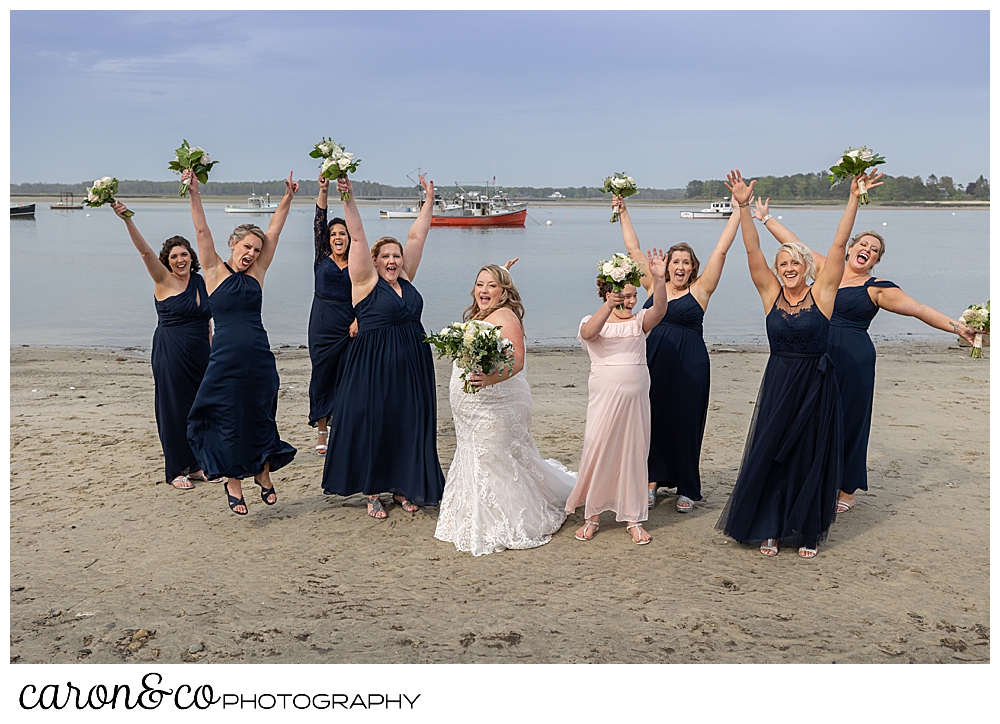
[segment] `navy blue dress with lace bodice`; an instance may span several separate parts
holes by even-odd
[[[789,304],[782,289],[765,321],[771,351],[757,398],[738,478],[716,527],[743,544],[759,544],[768,539],[776,539],[779,546],[805,546],[813,548],[824,539],[833,520],[841,482],[843,454],[841,403],[832,361],[827,352],[829,321],[815,304],[810,290],[798,305]]]
[[[867,453],[873,405],[876,355],[874,346],[868,333],[869,325],[879,310],[869,294],[868,287],[899,288],[894,282],[870,278],[862,285],[838,289],[828,337],[828,352],[835,364],[835,372],[839,385],[844,417],[844,464],[842,490],[851,495],[858,489],[867,490]]]
[[[340,386],[329,421],[331,443],[325,459],[322,484],[325,493],[346,496],[362,493],[369,495],[387,492],[404,496],[419,506],[438,504],[444,489],[444,477],[439,462],[436,444],[437,420],[436,408],[437,398],[433,358],[421,321],[423,300],[416,288],[404,278],[399,280],[402,297],[383,279],[379,278],[372,292],[354,307],[360,327],[345,356]]]
[[[703,336],[704,311],[693,294],[689,293],[669,302],[663,320],[649,332],[646,342],[646,355],[650,378],[651,435],[648,462],[648,480],[662,487],[676,487],[678,495],[697,501],[702,499],[699,465],[709,402],[710,380],[710,360]],[[651,294],[643,307],[650,308],[654,302]]]
[[[308,323],[308,345],[312,368],[309,389],[309,424],[314,426],[319,419],[328,418],[333,409],[334,399],[341,375],[341,364],[346,350],[351,341],[349,331],[355,317],[352,301],[351,280],[346,266],[342,269],[329,257],[329,227],[327,223],[327,210],[316,205],[314,221],[314,245],[316,250],[314,265],[314,295]]]
[[[165,479],[169,482],[177,476],[195,472],[201,467],[187,440],[187,419],[209,361],[210,349],[209,320],[213,317],[203,276],[191,272],[186,289],[179,294],[155,301],[158,323],[152,341],[151,362],[154,381],[154,400],[155,416],[165,464]]]
[[[243,272],[235,272],[226,264],[226,268],[232,273],[219,284],[210,296],[215,325],[209,364],[188,417],[188,439],[192,449],[209,477],[222,476],[241,479],[259,474],[268,463],[271,471],[281,468],[294,458],[297,449],[280,439],[275,421],[279,384],[275,360],[261,319],[262,289],[257,280]]]

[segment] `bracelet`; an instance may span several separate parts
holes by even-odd
[[[766,225],[767,221],[773,218],[772,214],[768,213],[761,219],[761,223]]]
[[[748,203],[742,204],[741,205],[738,201],[738,206],[741,208],[747,207],[750,205],[750,201],[746,202]]]

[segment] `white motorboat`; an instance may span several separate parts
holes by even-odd
[[[268,194],[263,197],[252,194],[248,199],[246,206],[230,205],[225,205],[225,212],[230,213],[263,213],[267,214],[275,212],[279,206],[279,202],[271,202]]]
[[[702,209],[701,211],[681,211],[679,216],[683,219],[727,219],[732,215],[733,211],[730,201],[726,198],[721,201],[713,202],[709,208]]]

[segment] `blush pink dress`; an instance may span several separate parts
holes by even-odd
[[[647,310],[643,309],[629,321],[605,324],[597,339],[589,342],[578,337],[591,359],[591,372],[588,384],[589,397],[583,447],[577,482],[566,503],[566,513],[571,513],[581,504],[585,504],[585,516],[589,518],[609,509],[615,511],[617,521],[639,522],[647,520],[647,460],[650,442],[650,411],[649,392],[650,380],[646,359],[646,334],[642,329],[642,320]],[[592,317],[588,316],[581,321],[581,328]]]

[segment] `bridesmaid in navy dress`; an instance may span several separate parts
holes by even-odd
[[[733,243],[740,220],[740,215],[733,212],[700,276],[700,263],[692,248],[686,243],[676,244],[667,250],[668,266],[666,283],[667,311],[661,322],[651,331],[646,340],[646,353],[650,376],[651,437],[648,461],[648,508],[654,508],[657,487],[677,487],[676,509],[682,513],[691,512],[695,501],[702,500],[699,464],[709,403],[710,381],[710,360],[703,336],[703,320],[710,298],[718,286],[728,252]],[[631,257],[643,270],[642,284],[650,295],[643,307],[650,308],[653,303],[651,275],[623,198],[613,195],[613,204],[618,207],[624,243]]]
[[[327,453],[322,484],[325,493],[346,496],[362,493],[367,496],[367,515],[380,520],[388,517],[379,495],[388,491],[405,512],[415,512],[419,506],[438,505],[445,483],[436,448],[436,388],[432,354],[421,321],[423,298],[412,284],[431,222],[433,203],[425,203],[409,232],[405,248],[393,237],[382,237],[370,250],[349,180],[338,180],[338,191],[352,193],[344,208],[352,240],[348,263],[359,330],[345,356],[340,384],[329,426],[337,441],[336,452]],[[419,178],[429,200],[434,198],[433,183]]]
[[[290,174],[285,183],[285,193],[265,232],[251,223],[238,226],[228,239],[231,252],[228,264],[217,255],[203,208],[197,179],[185,170],[181,179],[190,180],[189,192],[192,214],[214,316],[215,330],[209,364],[188,418],[188,439],[195,454],[209,473],[226,477],[225,489],[230,509],[240,516],[248,513],[242,490],[242,479],[252,475],[261,488],[261,498],[266,505],[274,505],[278,500],[269,474],[293,460],[296,449],[280,439],[275,422],[279,381],[275,361],[261,320],[262,288],[265,273],[273,259],[279,236],[298,186]]]
[[[857,490],[867,490],[867,452],[870,433],[875,381],[876,350],[868,333],[869,325],[880,309],[915,318],[934,328],[960,335],[971,343],[976,332],[962,321],[952,319],[940,312],[911,298],[892,282],[874,277],[871,270],[885,255],[885,243],[881,235],[873,231],[865,231],[854,236],[848,245],[845,264],[830,325],[828,351],[835,364],[844,414],[844,465],[843,480],[836,513],[846,512],[855,506]],[[768,213],[769,199],[762,201],[757,197],[755,215],[780,243],[799,242],[798,237]],[[827,257],[813,251],[813,255],[818,269],[822,269]]]
[[[211,335],[209,321],[212,316],[204,279],[197,272],[200,268],[197,256],[186,239],[177,235],[166,240],[158,257],[144,239],[132,219],[124,216],[127,209],[123,203],[117,202],[111,205],[116,214],[124,220],[132,242],[140,254],[154,283],[154,300],[159,322],[153,336],[151,359],[154,382],[154,400],[155,416],[165,464],[165,479],[177,489],[186,490],[194,487],[192,480],[207,480],[187,440],[187,417],[208,364]]]
[[[864,178],[869,189],[882,185],[875,173],[853,179],[849,200],[840,222],[823,271],[817,274],[810,251],[800,244],[785,244],[778,250],[772,268],[767,268],[749,206],[755,181],[746,186],[738,170],[729,174],[727,184],[738,206],[751,275],[765,308],[770,354],[757,399],[738,478],[717,526],[740,543],[759,545],[762,555],[776,556],[779,546],[799,546],[799,557],[815,558],[819,542],[825,538],[833,519],[842,478],[843,448],[843,421],[841,401],[833,363],[826,351],[829,325],[844,264],[845,249],[856,216],[859,199],[858,179]]]
[[[312,370],[309,389],[309,425],[318,427],[317,454],[326,454],[328,446],[327,418],[332,411],[334,398],[340,376],[340,366],[349,342],[357,333],[358,327],[352,304],[350,276],[347,269],[350,238],[345,221],[338,217],[327,223],[327,213],[329,180],[321,175],[314,219],[314,297],[309,319],[308,341]]]

